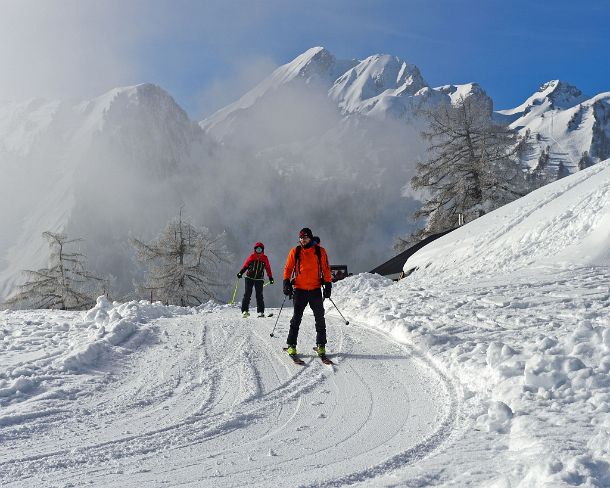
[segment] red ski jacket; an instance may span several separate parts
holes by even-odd
[[[248,257],[244,263],[240,272],[243,274],[245,272],[246,276],[252,279],[263,279],[265,269],[270,280],[273,279],[269,261],[267,256],[264,253],[264,246],[262,243],[258,242],[254,246],[254,248],[261,247],[263,251],[261,254],[254,252]]]

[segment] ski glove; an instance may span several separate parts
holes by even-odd
[[[324,282],[323,293],[323,297],[327,299],[329,299],[331,296],[332,283],[330,282],[326,282],[325,284]]]
[[[293,292],[293,288],[291,283],[289,279],[285,279],[283,282],[283,291],[284,295],[288,296],[288,297],[292,296]]]
[[[274,279],[272,278],[271,279],[270,277],[269,282],[272,286],[274,283]]]
[[[243,274],[242,273],[241,271],[237,273],[237,278],[240,279],[241,279]]]

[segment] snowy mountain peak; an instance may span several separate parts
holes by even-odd
[[[434,89],[437,91],[446,95],[450,98],[452,105],[456,105],[461,99],[465,99],[471,97],[475,97],[479,99],[484,100],[488,103],[491,108],[492,102],[487,94],[478,83],[466,83],[468,84],[454,85],[445,85]]]
[[[361,111],[363,102],[369,105],[367,101],[380,96],[393,96],[414,95],[423,88],[427,86],[417,66],[408,63],[395,56],[378,54],[368,57],[342,75],[334,84],[329,93],[330,97],[337,102],[342,109],[347,112]]]
[[[560,80],[553,80],[543,84],[539,89],[537,93],[550,100],[552,108],[564,109],[573,107],[575,105],[585,100],[582,92],[575,86]]]
[[[188,122],[188,116],[184,111],[176,102],[173,97],[159,86],[149,83],[145,83],[136,85],[116,88],[90,101],[81,104],[80,109],[86,112],[95,112],[102,116],[107,116],[117,111],[123,113],[137,111],[153,111],[157,114],[164,114],[171,113],[183,121]]]
[[[336,58],[326,49],[322,47],[315,47],[308,50],[280,69],[281,72],[289,78],[294,78],[298,77],[309,81],[314,77],[323,77],[327,75],[331,76],[336,66]]]
[[[501,115],[520,117],[531,113],[538,115],[549,110],[563,110],[571,108],[583,102],[587,99],[578,88],[568,83],[558,80],[552,80],[541,85],[539,89],[519,106],[512,109],[499,111]]]
[[[337,60],[328,50],[323,47],[315,47],[306,51],[290,62],[280,67],[273,72],[267,80],[263,81],[262,86],[275,88],[295,80],[301,80],[308,84],[314,82],[320,82],[325,86],[329,86],[342,74],[358,62],[353,60],[347,61]]]
[[[290,87],[296,84],[304,83],[308,85],[320,85],[325,90],[331,87],[334,81],[349,69],[359,62],[355,60],[337,60],[326,48],[318,46],[307,50],[292,61],[279,67],[265,79],[235,102],[227,106],[200,122],[201,127],[207,131],[214,129],[217,137],[221,136],[231,130],[231,120],[234,115],[255,105],[262,100],[275,97],[282,88]]]

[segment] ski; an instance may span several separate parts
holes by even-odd
[[[305,365],[305,362],[301,359],[296,356],[293,356],[289,355],[289,356],[295,364],[303,366]],[[287,351],[287,348],[283,348],[283,351]]]
[[[325,355],[320,356],[319,354],[318,356],[323,363],[327,365],[335,365],[335,363]],[[313,346],[313,350],[317,352],[317,348]]]

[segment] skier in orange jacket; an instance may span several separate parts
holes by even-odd
[[[285,295],[294,298],[294,312],[290,324],[290,329],[287,341],[287,353],[294,357],[297,353],[296,347],[299,328],[305,308],[309,304],[314,314],[315,319],[317,351],[319,356],[325,356],[326,328],[324,313],[323,299],[331,297],[332,277],[328,257],[325,249],[318,245],[314,244],[312,230],[304,227],[299,234],[300,245],[292,249],[289,253],[284,271],[283,291]],[[324,289],[323,294],[320,287]]]

